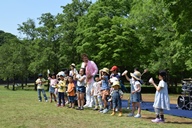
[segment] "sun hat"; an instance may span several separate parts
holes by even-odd
[[[108,68],[104,68],[100,71],[107,72],[105,73],[109,74],[109,69]]]
[[[71,66],[75,68],[76,67],[74,63],[72,63]]]
[[[134,78],[138,80],[141,80],[141,73],[138,71],[133,72],[135,73],[130,73],[130,75]]]
[[[120,86],[120,85],[119,81],[114,81],[112,85],[112,87],[117,86],[121,87]]]
[[[65,76],[64,72],[60,72],[59,71],[58,76],[63,76],[64,77]]]
[[[118,70],[118,67],[117,66],[114,66],[109,70],[112,71]]]

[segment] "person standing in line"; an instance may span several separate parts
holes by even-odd
[[[65,105],[65,100],[64,96],[66,91],[66,79],[64,78],[65,74],[63,73],[59,73],[59,77],[60,79],[57,85],[56,84],[56,88],[58,88],[58,102],[57,106],[60,107],[64,107]]]
[[[170,101],[168,93],[168,86],[166,82],[166,71],[162,70],[163,71],[159,71],[159,73],[158,77],[160,81],[158,85],[155,84],[153,78],[150,79],[149,82],[150,83],[155,87],[156,91],[155,95],[154,104],[153,103],[154,110],[156,114],[156,118],[152,120],[151,121],[155,123],[162,123],[160,122],[164,123],[165,122],[164,115],[164,109],[170,110]]]
[[[107,103],[108,100],[107,99],[110,93],[109,80],[109,69],[108,68],[104,68],[101,70],[100,71],[99,77],[101,81],[101,94],[104,107],[104,110],[100,112],[104,113],[107,113],[108,111],[108,101]]]
[[[44,79],[42,74],[40,74],[39,73],[38,78],[35,83],[37,84],[37,89],[39,102],[42,102],[41,92],[43,94],[44,98],[45,101],[48,102],[48,98],[47,97],[44,89],[44,85],[46,82],[46,80]]]
[[[101,86],[100,88],[101,84],[101,81],[99,79],[99,75],[95,75],[94,78],[95,81],[93,85],[91,95],[94,97],[95,107],[93,110],[99,110],[100,107],[100,110],[103,110],[102,101],[101,97],[99,97],[101,94],[100,95],[101,91]]]
[[[75,78],[77,81],[76,93],[77,95],[77,100],[78,108],[77,106],[76,110],[83,110],[84,108],[83,109],[84,101],[85,87],[85,81],[86,77],[85,74],[85,70],[86,69],[82,68],[79,70],[79,74],[75,74]]]
[[[123,98],[123,93],[121,89],[120,90],[120,85],[119,81],[114,81],[112,87],[113,89],[110,95],[112,96],[113,110],[112,114],[110,115],[113,116],[115,115],[115,108],[117,108],[118,106],[119,114],[118,116],[121,117],[122,115],[122,103],[121,99]]]
[[[98,73],[98,69],[97,66],[94,61],[89,60],[88,55],[86,54],[82,54],[83,64],[82,62],[81,68],[85,68],[86,80],[86,105],[85,103],[84,107],[91,107],[92,109],[93,103],[93,96],[91,96],[91,92],[94,81],[94,76]]]
[[[66,93],[67,91],[67,93],[70,105],[69,108],[73,108],[74,109],[75,108],[74,103],[75,105],[75,85],[73,81],[73,76],[69,76],[68,79],[68,83],[69,81],[68,86]]]
[[[54,101],[57,102],[55,93],[53,92],[55,92],[55,88],[58,82],[57,78],[56,80],[56,75],[57,74],[53,73],[50,78],[49,73],[48,75],[48,79],[50,82],[49,90],[50,94],[50,103],[52,103],[52,99],[54,96]]]
[[[140,82],[141,78],[141,73],[138,71],[134,71],[134,73],[130,73],[131,77],[132,77],[131,79],[127,76],[127,72],[124,74],[127,80],[130,81],[131,87],[131,94],[130,99],[132,103],[132,111],[129,115],[128,113],[128,117],[129,117],[133,116],[136,118],[140,118],[141,116],[141,109],[140,100],[141,102],[140,98],[141,84]],[[138,111],[136,115],[134,116],[134,113],[136,109],[136,107],[138,107]]]

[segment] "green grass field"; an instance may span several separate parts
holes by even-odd
[[[190,128],[192,124],[192,119],[181,118],[168,115],[165,115],[166,123],[162,124],[155,124],[150,121],[155,115],[154,113],[146,111],[142,111],[142,118],[138,119],[131,117],[126,117],[129,111],[126,109],[122,110],[124,111],[123,117],[118,117],[117,114],[114,116],[110,116],[111,112],[104,114],[94,111],[90,109],[86,109],[82,111],[80,111],[68,108],[67,107],[61,108],[56,107],[55,103],[44,102],[38,102],[37,93],[34,91],[19,90],[15,91],[5,89],[3,86],[0,86],[0,128],[157,128],[163,128],[167,127],[178,128]],[[49,96],[48,91],[46,94]]]

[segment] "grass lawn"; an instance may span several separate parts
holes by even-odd
[[[117,114],[114,116],[110,116],[111,112],[104,114],[88,109],[81,111],[76,110],[65,107],[61,108],[56,107],[54,103],[38,102],[37,93],[34,91],[19,90],[15,91],[5,89],[3,86],[0,86],[0,128],[62,128],[105,128],[157,128],[163,128],[167,127],[178,128],[191,128],[192,123],[192,119],[183,118],[169,115],[165,115],[166,123],[162,124],[156,124],[149,121],[154,118],[155,114],[152,112],[142,111],[142,118],[137,119],[132,117],[127,117],[129,110],[125,109],[123,111],[123,117],[118,117]],[[143,99],[147,101],[152,101],[154,97],[154,94],[143,94]],[[178,95],[170,95],[172,103],[176,102]],[[128,94],[125,94],[124,98],[128,97]],[[48,91],[46,94],[49,96]]]

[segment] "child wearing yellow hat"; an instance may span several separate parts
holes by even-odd
[[[113,107],[113,111],[111,115],[111,116],[115,115],[115,108],[117,108],[118,106],[119,114],[118,116],[121,117],[122,115],[122,101],[121,100],[123,96],[123,93],[120,88],[120,84],[119,81],[114,81],[112,86],[113,90],[110,95],[111,95],[112,99]]]

